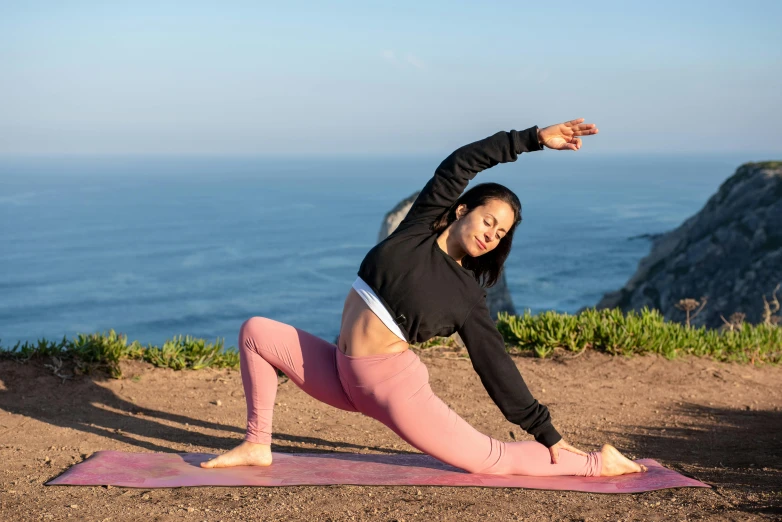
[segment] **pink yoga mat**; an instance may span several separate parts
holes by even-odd
[[[200,453],[129,453],[114,451],[98,451],[86,460],[73,466],[46,485],[107,485],[142,488],[197,486],[270,486],[346,484],[357,485],[431,485],[454,486],[513,487],[534,489],[565,490],[598,493],[631,493],[678,487],[711,487],[664,467],[652,459],[636,460],[650,468],[647,472],[614,477],[535,477],[512,475],[471,474],[443,463],[425,454],[281,453],[273,452],[273,464],[267,467],[240,467],[209,469],[200,468],[199,464],[215,455]]]

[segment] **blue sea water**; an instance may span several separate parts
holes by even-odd
[[[376,242],[383,217],[397,202],[423,187],[442,158],[331,157],[327,158],[67,157],[7,158],[0,159],[0,346],[46,339],[57,341],[81,333],[117,331],[143,343],[161,344],[176,335],[191,335],[236,346],[239,327],[249,317],[259,315],[286,322],[332,342],[338,333],[343,303],[363,257]],[[469,185],[491,180],[510,187],[521,198],[523,219],[505,268],[509,290],[517,310],[572,312],[597,303],[603,294],[621,288],[649,250],[650,241],[633,237],[669,231],[696,212],[742,162],[768,159],[725,154],[713,156],[604,156],[546,150],[482,172]]]

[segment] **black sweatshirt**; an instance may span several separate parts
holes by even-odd
[[[562,438],[552,425],[548,409],[533,397],[509,354],[486,304],[486,290],[480,286],[472,271],[464,267],[442,250],[436,241],[438,235],[431,230],[432,223],[451,207],[477,173],[499,163],[514,162],[520,153],[540,150],[536,126],[522,131],[501,132],[457,149],[440,164],[394,232],[370,250],[361,263],[358,274],[376,293],[410,342],[420,343],[437,336],[449,336],[457,331],[468,349],[472,364],[486,390],[508,421],[518,425],[547,447],[551,447]]]

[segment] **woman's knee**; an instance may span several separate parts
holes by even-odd
[[[253,316],[243,322],[240,328],[241,331],[247,330],[258,331],[266,329],[272,325],[275,321],[269,318],[261,316]]]
[[[276,321],[262,316],[253,316],[242,323],[239,334],[239,340],[241,345],[245,347],[246,339],[251,338],[257,342],[261,341],[267,337],[267,334],[271,329]]]

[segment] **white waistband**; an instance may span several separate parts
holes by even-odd
[[[402,340],[407,342],[406,338],[399,327],[394,320],[390,313],[385,307],[371,287],[367,285],[365,281],[358,276],[352,286],[367,304],[371,310],[375,313],[388,328]]]

